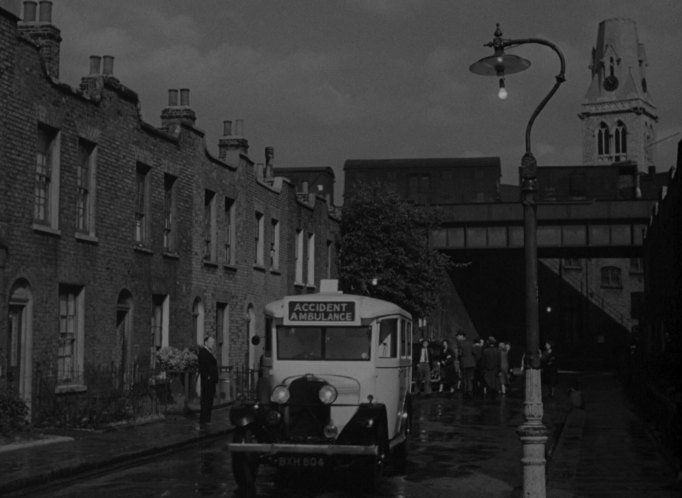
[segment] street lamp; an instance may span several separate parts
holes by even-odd
[[[525,295],[526,332],[524,423],[516,430],[523,445],[523,498],[544,498],[546,494],[545,467],[545,443],[547,439],[547,430],[542,421],[543,411],[540,370],[539,339],[537,234],[536,196],[537,190],[537,162],[531,151],[531,128],[537,116],[565,80],[565,61],[563,55],[556,45],[546,40],[536,38],[514,39],[504,39],[498,23],[493,40],[485,45],[494,49],[494,55],[481,59],[470,66],[470,71],[476,74],[498,77],[499,91],[498,96],[502,99],[506,98],[505,76],[528,69],[530,61],[514,55],[505,54],[504,49],[525,44],[540,44],[551,48],[559,56],[561,68],[554,85],[535,109],[528,122],[525,135],[525,153],[522,159],[521,172],[521,200],[523,207],[524,229]]]

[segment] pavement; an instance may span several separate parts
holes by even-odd
[[[548,442],[547,483],[547,498],[583,498],[638,497],[665,498],[680,497],[682,489],[674,466],[680,465],[668,458],[632,407],[616,375],[609,373],[564,374],[554,405],[563,407],[551,410],[552,425],[558,428]],[[102,431],[53,430],[44,432],[39,439],[0,445],[0,496],[20,496],[21,491],[61,479],[73,479],[91,473],[103,472],[113,467],[183,447],[202,440],[226,436],[232,429],[229,420],[229,405],[214,409],[211,425],[197,431],[196,416],[170,415]],[[567,380],[579,381],[585,408],[573,408],[567,390]]]
[[[580,383],[585,408],[574,408],[568,414],[547,467],[547,497],[552,498],[567,498],[571,497],[588,498],[679,498],[682,494],[682,483],[680,479],[680,461],[675,461],[656,439],[627,397],[623,386],[614,373],[594,372],[578,374],[574,380]]]

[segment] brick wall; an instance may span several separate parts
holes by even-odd
[[[135,364],[142,370],[148,366],[153,345],[150,327],[154,295],[167,295],[170,303],[170,344],[182,348],[197,344],[193,305],[200,299],[204,310],[204,333],[216,334],[216,311],[218,304],[229,306],[229,358],[222,358],[222,364],[241,364],[248,355],[247,311],[252,308],[255,319],[253,330],[262,335],[262,313],[265,303],[296,291],[293,281],[294,230],[299,227],[316,234],[316,282],[326,274],[325,240],[334,240],[339,226],[321,199],[310,205],[299,202],[294,186],[280,180],[268,185],[257,179],[253,161],[244,155],[239,164],[228,164],[208,152],[203,133],[188,123],[177,128],[159,129],[141,120],[137,95],[112,76],[89,76],[81,91],[48,78],[37,46],[16,33],[16,20],[0,15],[2,135],[0,173],[4,195],[0,199],[0,228],[9,248],[5,268],[0,267],[0,330],[5,348],[9,302],[20,294],[16,289],[26,287],[32,299],[31,318],[23,323],[22,350],[29,351],[23,361],[29,368],[28,376],[36,369],[54,374],[57,365],[60,285],[76,286],[84,291],[84,369],[121,364],[123,338],[119,322],[126,302],[131,302],[128,350],[128,370]],[[37,127],[41,122],[60,132],[59,219],[57,230],[41,229],[33,223]],[[79,137],[97,145],[95,227],[94,236],[79,236],[76,226],[77,169]],[[273,218],[280,220],[280,269],[254,268],[255,210],[264,213],[266,249],[270,243],[270,223]],[[149,167],[150,242],[143,247],[135,246],[136,165]],[[173,254],[163,253],[164,174],[176,176],[176,216],[177,248]],[[207,263],[203,260],[204,190],[215,191],[219,257]],[[236,199],[236,259],[233,265],[223,264],[220,242],[224,232],[224,197]],[[23,394],[30,400],[29,386]]]

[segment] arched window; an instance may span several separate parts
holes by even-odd
[[[601,122],[598,129],[597,134],[597,151],[598,159],[603,160],[608,160],[610,153],[610,135],[608,126],[603,122]]]
[[[616,127],[614,135],[614,144],[615,160],[619,161],[627,159],[627,136],[625,124],[620,120],[616,123]]]
[[[601,287],[612,288],[622,288],[621,269],[617,267],[613,266],[607,266],[601,268]]]

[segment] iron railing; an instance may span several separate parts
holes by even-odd
[[[76,377],[83,382],[66,384],[56,374],[37,367],[34,377],[34,394],[31,409],[31,417],[35,425],[78,428],[100,428],[105,426],[174,413],[186,415],[199,409],[200,400],[196,384],[198,375],[196,371],[165,372],[136,365],[124,372],[117,364],[108,365],[76,372]],[[221,367],[220,378],[216,391],[214,406],[222,406],[238,400],[257,400],[260,371],[244,365]]]

